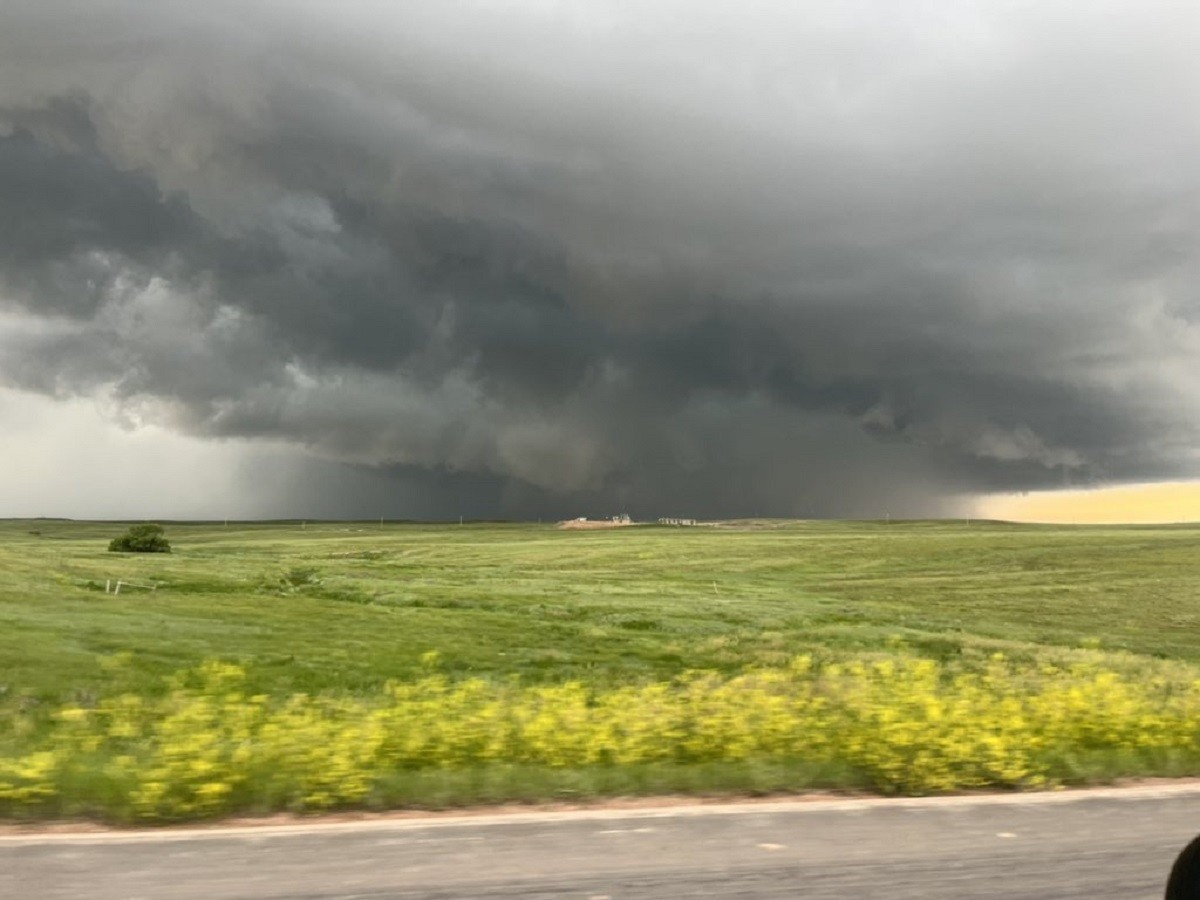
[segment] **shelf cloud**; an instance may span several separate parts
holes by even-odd
[[[1200,11],[1179,3],[914,4],[350,2],[7,1],[0,13],[0,386],[67,402],[98,397],[112,421],[213,441],[290,448],[308,477],[249,480],[334,515],[525,516],[628,512],[710,516],[940,514],[974,493],[1200,476],[1200,106]]]

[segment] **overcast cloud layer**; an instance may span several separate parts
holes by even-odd
[[[56,398],[95,399],[114,421],[246,446],[284,447],[312,462],[305,477],[251,479],[252,509],[276,509],[280,491],[327,515],[558,515],[628,511],[636,515],[865,515],[946,513],[964,493],[1200,476],[1200,7],[1180,2],[753,3],[163,2],[6,0],[0,8],[0,385]]]

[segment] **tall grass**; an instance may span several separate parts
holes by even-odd
[[[372,697],[325,694],[276,697],[249,693],[243,668],[215,661],[174,676],[158,699],[129,693],[56,711],[53,726],[19,757],[0,761],[0,810],[9,815],[91,814],[122,821],[172,820],[276,809],[310,810],[394,803],[396,787],[430,775],[455,783],[459,801],[539,795],[539,784],[567,783],[563,776],[624,772],[617,785],[636,783],[638,771],[701,773],[692,788],[738,787],[764,766],[776,772],[776,788],[818,782],[913,794],[982,788],[1034,788],[1104,776],[1200,770],[1200,675],[1189,667],[1124,661],[1123,669],[1097,653],[1066,665],[1017,665],[997,655],[975,670],[954,670],[932,660],[902,655],[822,665],[802,656],[784,668],[750,671],[732,677],[693,671],[674,679],[601,690],[576,681],[550,685],[429,675],[413,682],[390,684]]]

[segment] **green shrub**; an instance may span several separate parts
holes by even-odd
[[[137,552],[141,553],[170,552],[170,544],[164,534],[164,530],[161,525],[147,523],[130,527],[126,533],[112,540],[108,548],[110,552]]]

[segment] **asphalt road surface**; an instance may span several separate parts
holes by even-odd
[[[1008,797],[753,803],[665,808],[365,821],[338,824],[124,832],[0,836],[0,898],[19,900],[258,900],[382,900],[386,898],[578,898],[582,900],[645,900],[684,897],[759,898],[888,898],[892,900],[987,898],[1150,900],[1160,898],[1173,855],[1200,830],[1200,786],[1169,786]]]

